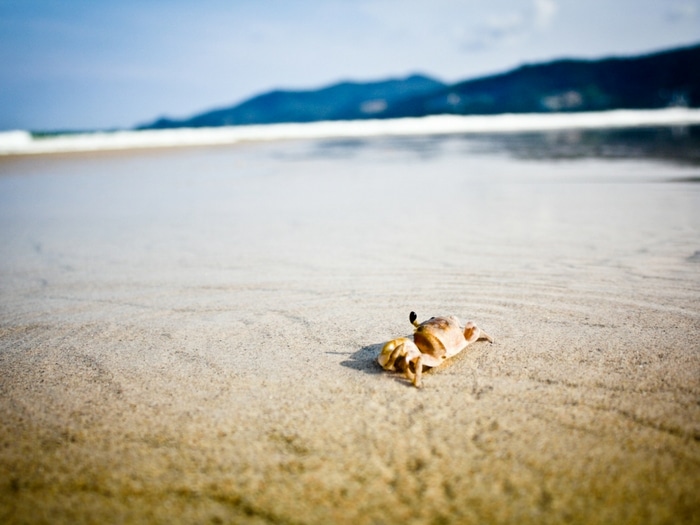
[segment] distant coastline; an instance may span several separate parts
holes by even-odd
[[[247,142],[302,139],[349,138],[381,136],[406,136],[553,131],[564,130],[607,129],[700,125],[700,108],[669,108],[658,110],[621,110],[598,112],[531,114],[512,114],[477,116],[442,115],[422,117],[379,120],[345,121],[331,121],[296,124],[281,124],[237,126],[192,129],[188,128],[151,130],[130,130],[103,132],[36,135],[26,131],[0,132],[0,156],[103,151],[225,145]]]

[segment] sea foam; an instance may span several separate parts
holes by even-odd
[[[529,132],[575,129],[592,129],[700,125],[700,109],[669,108],[660,110],[620,110],[601,112],[536,114],[508,114],[481,116],[436,115],[427,117],[378,120],[334,121],[294,124],[253,125],[210,128],[192,128],[157,130],[134,130],[65,134],[37,137],[26,131],[14,131],[0,132],[0,155],[20,155],[100,151],[221,145],[252,141],[393,136]]]

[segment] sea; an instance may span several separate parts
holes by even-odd
[[[684,127],[700,124],[700,109],[670,108],[661,110],[623,110],[600,112],[535,114],[509,114],[482,116],[437,115],[419,118],[320,122],[311,123],[238,126],[211,128],[156,130],[127,130],[62,133],[33,133],[23,130],[0,132],[0,155],[18,155],[140,149],[197,146],[226,145],[247,142],[311,139],[463,135],[479,135],[497,133],[513,134],[518,133],[584,130],[601,130],[661,127]]]
[[[361,300],[374,296],[384,302],[414,294],[415,301],[461,300],[464,286],[482,282],[484,298],[496,288],[541,284],[544,290],[588,284],[587,293],[604,293],[608,283],[631,279],[682,295],[700,290],[700,110],[675,108],[659,111],[619,111],[600,113],[466,117],[443,116],[389,121],[338,122],[221,128],[41,135],[18,131],[0,133],[0,318],[5,322],[22,315],[76,315],[72,305],[106,304],[179,303],[181,308],[194,308],[194,296],[172,290],[244,289],[269,290],[299,287],[320,296],[339,287]],[[86,307],[80,315],[98,311]]]

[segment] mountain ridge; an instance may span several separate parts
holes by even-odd
[[[357,120],[381,112],[389,105],[427,91],[435,91],[448,85],[429,77],[419,74],[414,74],[402,79],[392,79],[368,82],[344,81],[315,90],[285,90],[277,89],[254,96],[234,106],[208,111],[183,120],[160,119],[144,128],[193,127],[278,123],[289,122],[313,122],[323,120]]]
[[[414,117],[439,114],[478,115],[506,113],[536,113],[598,111],[617,109],[656,109],[672,106],[700,107],[700,44],[633,56],[592,59],[565,58],[541,63],[525,64],[505,72],[447,84],[423,74],[414,74],[407,77],[367,82],[344,81],[314,90],[274,90],[257,95],[232,106],[206,111],[184,119],[161,118],[137,129],[160,129],[186,127],[211,127],[238,125]]]

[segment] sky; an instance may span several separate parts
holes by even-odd
[[[316,89],[342,80],[371,81],[423,73],[448,83],[505,71],[519,65],[563,58],[595,58],[636,55],[700,42],[700,0],[165,0],[0,0],[0,130],[25,129],[38,131],[128,128],[163,117],[182,118],[215,108],[226,107],[272,89]]]

